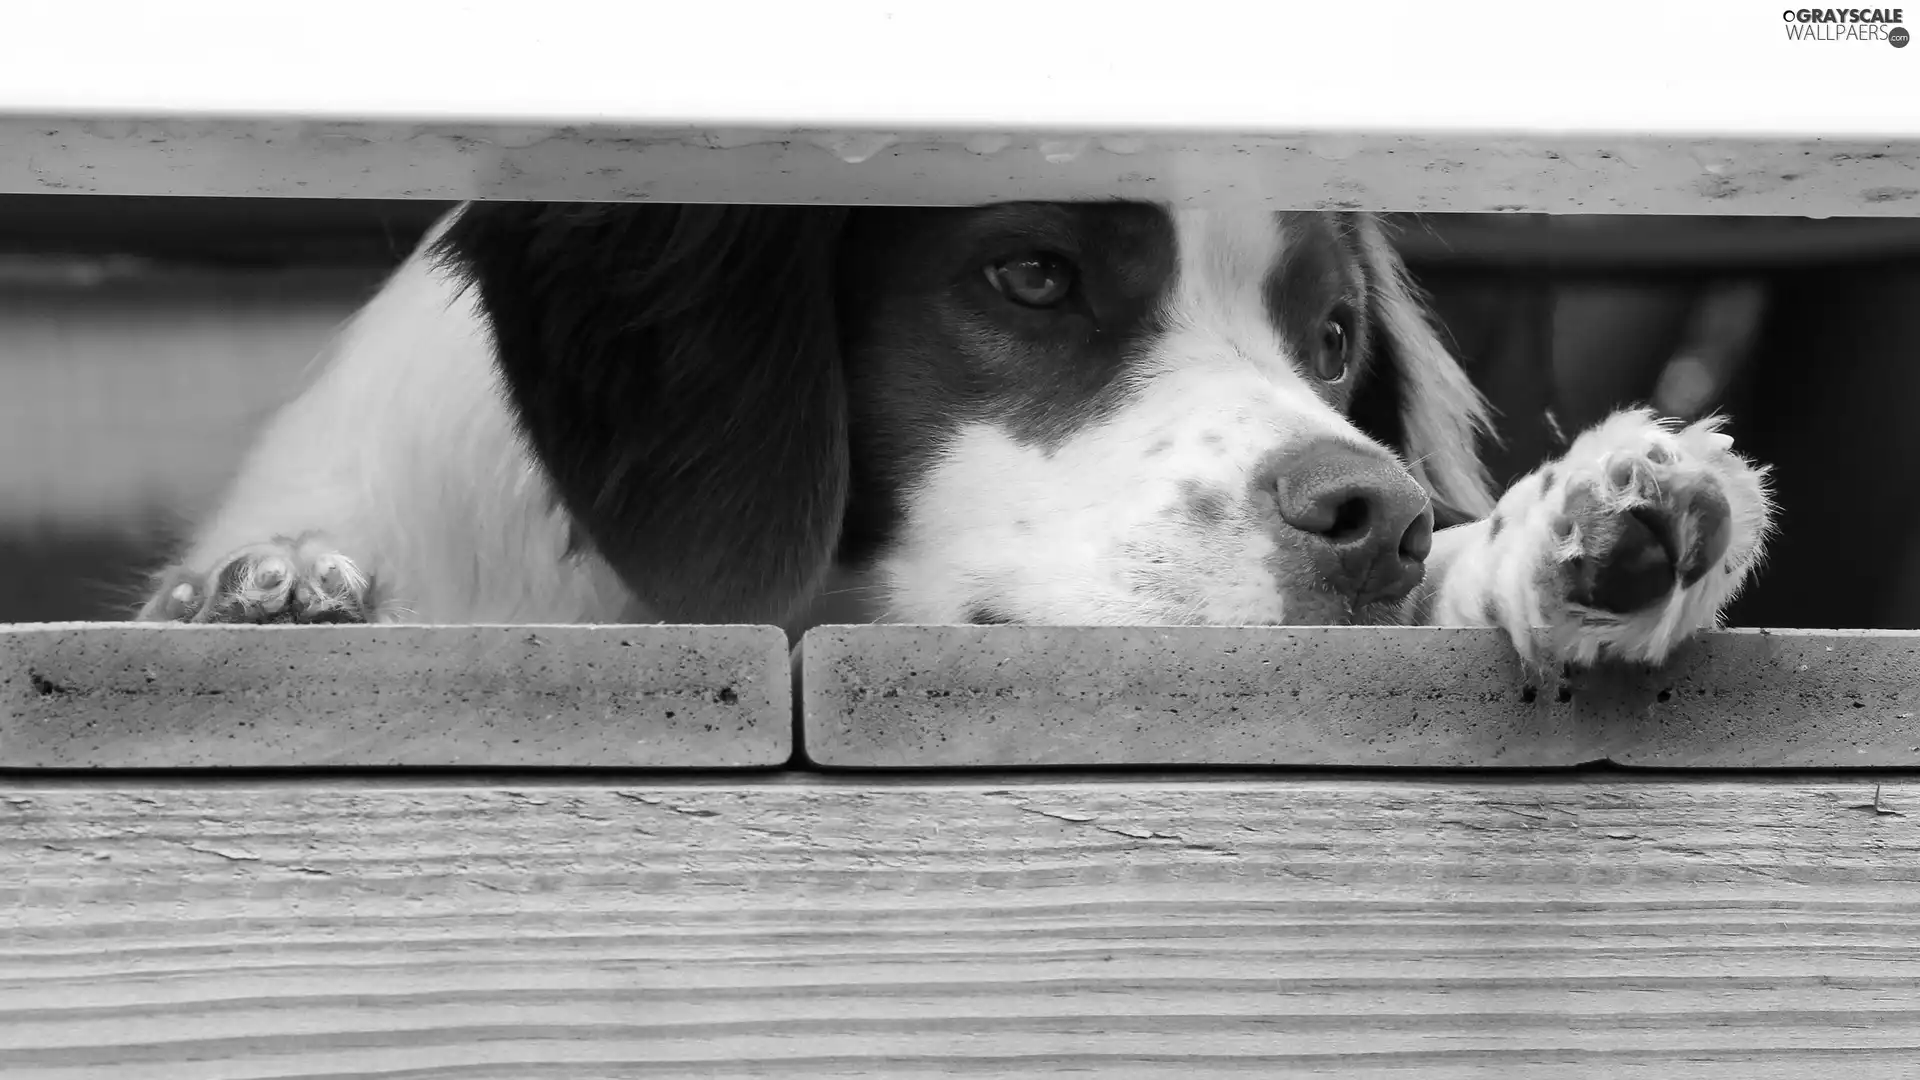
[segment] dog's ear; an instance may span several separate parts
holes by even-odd
[[[1435,500],[1437,523],[1444,525],[1487,516],[1495,506],[1491,481],[1479,452],[1479,439],[1493,436],[1488,404],[1434,330],[1424,301],[1378,218],[1361,214],[1356,230],[1368,279],[1370,313],[1377,359],[1353,408],[1354,419],[1367,433],[1400,451],[1414,476]]]
[[[845,212],[837,208],[715,205],[478,203],[465,207],[435,246],[435,256],[476,290],[494,336],[499,369],[522,432],[577,531],[659,618],[681,622],[783,622],[809,597],[832,562],[847,498],[849,462],[845,397],[835,318],[834,263]]]

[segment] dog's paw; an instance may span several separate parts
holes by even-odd
[[[1718,417],[1683,426],[1656,418],[1650,409],[1619,412],[1579,437],[1564,455],[1514,486],[1501,500],[1493,524],[1515,529],[1519,559],[1503,559],[1503,572],[1524,576],[1503,594],[1520,597],[1528,621],[1527,634],[1515,633],[1516,644],[1527,659],[1586,665],[1603,656],[1657,665],[1694,632],[1717,626],[1722,609],[1739,592],[1760,559],[1772,520],[1764,469],[1736,455]]]
[[[198,623],[362,623],[372,621],[373,583],[360,567],[315,534],[251,544],[222,558],[207,572],[177,567],[163,574],[155,591],[137,618],[141,620]]]

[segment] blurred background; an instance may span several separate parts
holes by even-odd
[[[1754,587],[1729,613],[1733,625],[1824,628],[1920,628],[1920,500],[1909,497],[1908,475],[1920,462],[1920,346],[1906,324],[1920,305],[1920,220],[1437,215],[1397,220],[1401,246],[1466,367],[1499,410],[1502,445],[1487,449],[1497,481],[1511,481],[1557,451],[1556,427],[1570,435],[1623,403],[1644,402],[1677,417],[1725,410],[1742,450],[1775,466],[1783,532]],[[257,426],[286,398],[325,339],[405,255],[444,203],[0,195],[0,622],[126,618],[146,572],[160,565],[185,525],[216,498]]]

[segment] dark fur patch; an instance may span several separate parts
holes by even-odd
[[[1543,494],[1550,494],[1553,488],[1556,478],[1556,472],[1553,466],[1549,465],[1541,472],[1541,486]]]
[[[498,364],[522,431],[573,520],[637,595],[661,616],[675,621],[783,620],[815,584],[837,544],[848,487],[846,396],[837,350],[831,265],[846,213],[835,208],[497,203],[476,203],[462,213],[438,245],[440,258],[467,278],[493,328]]]
[[[804,601],[835,557],[859,563],[884,548],[898,523],[901,496],[962,422],[991,421],[1029,443],[1049,448],[1120,404],[1119,375],[1154,336],[1176,259],[1172,222],[1158,207],[1132,203],[1008,204],[972,209],[489,203],[468,206],[437,245],[435,256],[467,281],[492,327],[499,369],[523,434],[582,538],[658,616],[677,621],[782,621]],[[997,293],[984,271],[990,262],[1035,252],[1058,254],[1080,267],[1075,290],[1058,310],[1023,309]]]
[[[968,610],[967,623],[974,625],[1011,625],[1016,621],[988,604],[976,604]]]
[[[1497,539],[1504,528],[1505,523],[1503,515],[1496,511],[1489,517],[1489,539]]]
[[[1365,379],[1371,332],[1367,308],[1367,285],[1361,249],[1346,218],[1331,214],[1282,214],[1279,223],[1283,237],[1280,258],[1264,282],[1264,296],[1268,313],[1304,377],[1330,402],[1344,411],[1353,403],[1355,387]],[[1337,320],[1348,329],[1348,376],[1328,383],[1318,376],[1322,360],[1330,360],[1325,330],[1329,320]]]
[[[1228,492],[1190,480],[1180,483],[1180,501],[1177,507],[1177,515],[1192,525],[1205,529],[1217,528],[1227,520],[1232,508],[1232,498]]]

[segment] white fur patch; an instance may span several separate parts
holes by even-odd
[[[236,550],[271,537],[318,533],[375,581],[381,601],[380,622],[513,623],[616,621],[633,617],[631,599],[611,570],[595,558],[566,558],[567,524],[513,426],[492,361],[492,341],[471,297],[423,255],[436,230],[336,337],[309,386],[267,423],[217,512],[204,524],[182,562],[189,567],[211,567]]]

